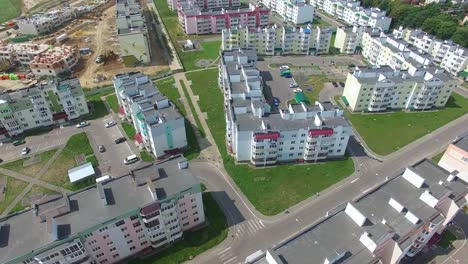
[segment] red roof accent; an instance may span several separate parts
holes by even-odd
[[[156,202],[149,205],[142,208],[141,208],[140,212],[143,216],[157,211],[161,209],[159,202]]]
[[[124,115],[125,115],[125,111],[123,107],[119,107],[118,113]]]
[[[143,139],[141,133],[136,133],[134,137],[134,140],[138,142],[140,144],[144,143],[143,142]]]
[[[253,135],[255,140],[272,139],[276,139],[280,138],[280,133],[278,132],[271,132],[267,133],[254,133],[254,135]]]
[[[313,129],[309,130],[309,136],[327,135],[332,135],[334,131],[332,128],[328,128],[330,129]]]
[[[53,114],[53,120],[55,121],[61,119],[65,119],[69,116],[65,113],[67,112],[59,112],[61,113],[57,113]]]
[[[176,149],[165,150],[164,153],[167,155],[175,155],[183,152],[182,151],[182,150],[178,148],[174,148]]]

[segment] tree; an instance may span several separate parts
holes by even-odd
[[[468,47],[468,27],[458,27],[455,33],[453,34],[452,39],[454,42],[464,47]]]
[[[451,38],[454,33],[456,32],[457,28],[457,24],[451,23],[453,22],[447,21],[449,22],[441,22],[441,23],[436,33],[436,37],[437,37],[444,40]]]

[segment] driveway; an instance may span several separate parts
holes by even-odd
[[[264,92],[266,99],[270,102],[272,102],[273,97],[277,97],[280,102],[280,108],[286,108],[286,103],[289,99],[294,98],[294,94],[293,89],[289,88],[289,84],[291,84],[295,82],[293,78],[287,78],[280,76],[280,72],[279,68],[270,68],[269,65],[270,64],[267,60],[265,61],[261,61],[257,63],[257,68],[261,71],[261,75],[265,83],[265,88]],[[271,107],[274,107],[273,103]]]

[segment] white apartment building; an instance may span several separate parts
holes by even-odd
[[[362,49],[361,48],[361,44],[362,38],[365,28],[361,26],[349,26],[347,27],[341,27],[337,28],[335,40],[333,44],[335,48],[339,49],[340,53],[349,54],[353,54],[360,53]]]
[[[253,261],[245,263],[268,264],[307,263],[326,263],[369,264],[367,263],[398,264],[405,257],[412,257],[441,238],[442,233],[450,222],[462,211],[463,205],[467,203],[467,190],[468,184],[453,174],[427,160],[422,160],[409,167],[401,174],[394,178],[391,177],[378,186],[367,191],[355,199],[330,210],[325,217],[312,226],[306,228],[304,232],[283,242],[275,241],[277,245],[273,248],[267,248],[262,256],[251,255]],[[404,263],[413,263],[413,259],[407,259]]]
[[[408,70],[395,70],[387,66],[379,68],[371,68],[357,67],[348,74],[343,94],[345,103],[349,104],[350,110],[354,112],[363,111],[376,112],[394,109],[425,110],[444,107],[458,81],[439,68],[415,68]]]
[[[320,160],[343,157],[349,138],[352,134],[352,130],[347,121],[343,116],[343,111],[334,107],[331,103],[317,103],[310,105],[305,101],[288,105],[288,109],[275,109],[265,100],[263,92],[263,81],[259,71],[256,67],[257,54],[251,50],[223,51],[220,63],[219,83],[225,95],[226,135],[228,150],[239,162],[249,162],[257,166],[274,164],[283,162],[300,161],[312,162]]]
[[[343,21],[352,26],[354,25],[359,26],[368,26],[374,28],[382,28],[383,31],[387,31],[389,29],[391,22],[391,18],[386,16],[386,12],[377,8],[366,8],[360,7],[360,2],[356,0],[311,0],[310,4],[314,6],[316,9],[321,10],[331,15],[335,18]]]
[[[15,21],[18,26],[18,30],[23,34],[29,34],[33,35],[46,34],[50,33],[58,29],[63,24],[76,18],[94,8],[88,4],[83,6],[79,6],[65,7],[59,10],[55,10],[49,11],[45,13],[37,13],[32,15],[28,17],[21,17]]]
[[[67,46],[52,46],[45,44],[21,43],[0,43],[0,60],[5,60],[14,65],[29,66],[35,75],[41,76],[45,75],[56,76],[61,73],[72,71],[79,61],[80,56],[78,51],[75,47]]]
[[[316,55],[324,54],[328,53],[332,33],[331,30],[308,26],[296,28],[287,26],[281,27],[273,24],[272,26],[259,28],[241,27],[226,29],[222,30],[222,41],[221,50],[251,49],[255,50],[257,54],[266,55],[284,55],[293,54]]]
[[[175,154],[180,152],[187,147],[187,140],[185,128],[185,120],[172,103],[160,92],[152,81],[145,75],[139,72],[120,74],[113,77],[113,83],[120,107],[119,113],[132,123],[136,131],[135,140],[141,147],[146,149],[154,154],[158,158]]]
[[[435,63],[449,72],[454,76],[461,72],[466,70],[468,73],[468,50],[454,43],[450,40],[440,40],[418,29],[414,30],[401,27],[394,30],[393,34],[395,38],[402,40],[418,49],[430,54],[433,58],[434,63]]]
[[[291,23],[297,24],[312,23],[314,15],[314,7],[308,4],[303,0],[289,0],[285,1],[281,0],[263,0],[260,2],[271,10],[279,15],[286,21],[293,22]]]
[[[5,134],[11,136],[18,135],[27,130],[61,123],[78,118],[89,112],[85,97],[78,78],[69,78],[71,79],[55,80],[44,82],[25,88],[14,90],[10,89],[0,90],[0,134]]]
[[[96,185],[79,191],[36,204],[31,209],[4,217],[0,221],[2,240],[7,242],[0,249],[0,262],[7,264],[27,263],[32,264],[67,264],[71,263],[94,264],[106,264],[121,263],[138,254],[147,254],[164,248],[182,239],[185,232],[199,226],[205,222],[205,218],[200,184],[192,173],[187,161],[182,156],[176,156],[169,159],[140,167],[121,177],[102,177],[98,179]]]
[[[144,16],[143,17],[141,8],[137,0],[116,0],[116,23],[117,35],[119,42],[121,52],[120,53],[121,58],[125,61],[136,61],[142,63],[149,63],[151,60],[151,55],[149,45],[148,34]]]

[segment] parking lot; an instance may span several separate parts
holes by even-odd
[[[268,63],[264,61],[259,61],[257,65],[258,68],[261,72],[262,77],[265,83],[265,92],[264,92],[266,99],[270,102],[273,107],[273,112],[275,109],[273,102],[274,97],[278,98],[280,103],[279,108],[285,108],[287,102],[289,98],[293,98],[294,95],[293,88],[289,88],[290,84],[294,83],[294,78],[287,78],[280,76],[280,68],[270,68]]]

